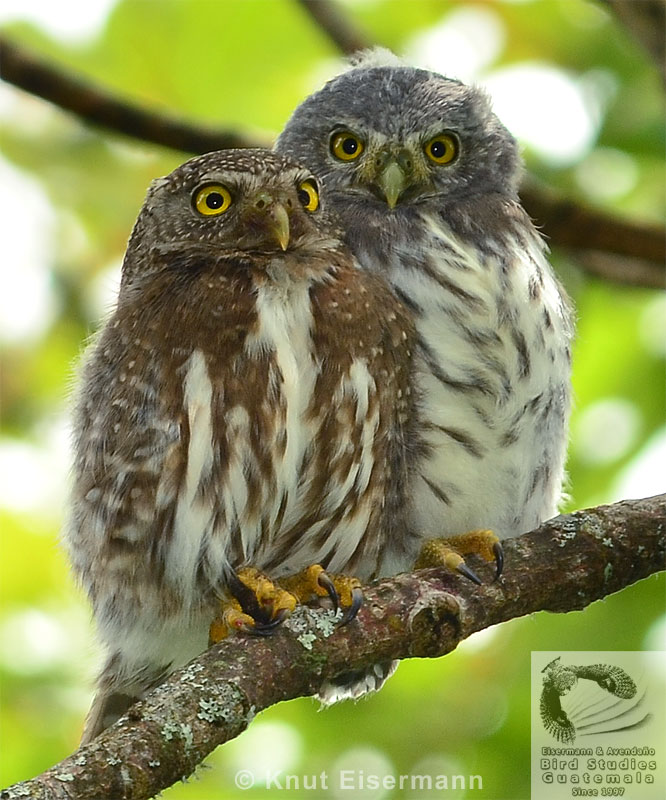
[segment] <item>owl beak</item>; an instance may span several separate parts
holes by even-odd
[[[283,251],[287,250],[290,239],[290,228],[289,217],[287,211],[283,205],[276,202],[271,205],[269,212],[269,227],[277,242]]]
[[[380,173],[377,179],[377,184],[383,194],[390,209],[394,209],[400,196],[407,186],[407,181],[405,173],[400,165],[392,158]]]
[[[264,189],[256,194],[250,201],[243,214],[243,220],[245,227],[245,232],[240,241],[248,249],[255,247],[262,249],[274,250],[277,243],[283,252],[288,249],[291,237],[290,222],[288,209],[289,199],[276,192],[269,191]]]

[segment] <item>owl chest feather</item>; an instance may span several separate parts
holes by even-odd
[[[184,596],[196,594],[196,582],[201,578],[214,585],[230,567],[255,562],[262,541],[267,547],[285,516],[298,512],[300,483],[306,448],[314,432],[305,415],[311,403],[316,379],[316,369],[310,344],[312,318],[306,285],[291,290],[286,298],[263,288],[256,293],[256,315],[234,350],[220,358],[204,347],[194,349],[182,368],[182,411],[185,423],[182,445],[186,468],[175,500],[175,518],[166,555],[167,576],[172,583],[181,583]]]
[[[164,592],[159,601],[162,608],[202,602],[207,594],[223,592],[228,570],[250,563],[278,577],[319,561],[335,572],[354,564],[361,575],[376,572],[382,540],[381,515],[392,472],[402,469],[394,455],[408,397],[410,329],[388,289],[381,301],[382,314],[374,314],[371,304],[373,278],[354,269],[332,271],[323,281],[262,281],[250,291],[228,287],[221,307],[216,282],[211,281],[214,299],[183,305],[175,315],[161,302],[152,316],[144,303],[119,315],[105,330],[87,368],[87,393],[80,406],[81,434],[71,529],[72,541],[93,531],[97,555],[79,568],[84,575],[103,567],[105,580],[129,570],[133,574],[132,595],[143,599],[142,586],[160,577]],[[382,313],[393,302],[397,312]]]
[[[290,286],[266,285],[256,291],[256,318],[231,364],[239,380],[229,380],[229,359],[220,362],[195,349],[184,367],[183,409],[188,423],[187,470],[177,498],[173,534],[167,557],[167,572],[174,582],[203,575],[212,584],[230,567],[249,563],[268,570],[275,577],[302,569],[306,564],[322,562],[335,571],[340,570],[364,550],[363,542],[385,487],[374,468],[384,454],[387,424],[394,413],[394,398],[386,398],[383,408],[372,353],[377,332],[370,332],[367,354],[333,341],[331,314],[351,315],[335,292],[320,297],[305,283]],[[184,585],[184,595],[193,588]]]
[[[360,257],[386,272],[398,295],[414,314],[418,338],[415,381],[420,399],[418,425],[425,448],[410,484],[412,525],[426,537],[450,535],[481,527],[493,528],[500,536],[514,535],[529,529],[556,511],[563,471],[569,401],[569,323],[566,310],[536,234],[504,237],[501,247],[479,249],[455,236],[436,215],[423,216],[424,238],[394,237],[389,250]]]

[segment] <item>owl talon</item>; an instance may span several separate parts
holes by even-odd
[[[260,616],[262,612],[255,590],[241,579],[238,573],[234,572],[228,577],[228,584],[229,590],[235,600],[245,613],[254,619]]]
[[[355,617],[362,603],[363,593],[358,579],[342,575],[329,575],[321,565],[314,564],[299,573],[280,580],[281,585],[288,591],[302,604],[318,598],[328,596],[332,602],[335,612],[340,608],[345,609],[341,620],[338,625],[346,624]]]
[[[482,581],[476,574],[476,573],[467,566],[463,560],[456,566],[455,570],[473,582],[478,585],[482,585]]]
[[[363,592],[360,586],[358,586],[352,589],[352,598],[351,605],[347,608],[339,622],[337,624],[338,627],[343,627],[353,620],[357,615],[363,603]]]
[[[235,632],[250,632],[254,627],[254,621],[252,617],[244,613],[237,602],[233,600],[223,603],[219,614],[212,622],[209,629],[209,645],[215,644],[225,639],[231,634]]]
[[[277,613],[274,619],[264,625],[258,626],[265,630],[272,631],[279,627],[292,613],[290,609],[286,608],[281,608]]]
[[[457,536],[429,540],[424,543],[415,565],[417,569],[428,567],[444,567],[449,570],[458,572],[479,586],[482,582],[476,573],[466,564],[465,556],[469,554],[476,554],[486,561],[495,563],[495,571],[494,582],[498,579],[502,572],[504,564],[503,549],[499,539],[492,531],[483,529],[471,531]]]
[[[283,607],[270,622],[264,623],[258,623],[255,621],[254,625],[249,625],[243,628],[244,632],[250,635],[266,637],[271,636],[282,623],[290,616],[291,611]]]
[[[231,574],[227,580],[228,592],[232,596],[222,602],[220,613],[210,626],[209,641],[214,644],[234,632],[242,632],[255,636],[269,636],[278,628],[291,613],[297,604],[297,600],[293,595],[274,583],[261,571],[252,567],[246,567]]]
[[[318,575],[317,580],[318,584],[326,591],[333,604],[334,611],[337,613],[339,606],[339,595],[336,589],[333,581],[326,572],[323,571]]]
[[[504,564],[504,553],[502,545],[500,541],[496,541],[493,546],[493,552],[495,556],[496,570],[494,581],[498,580],[502,573]]]

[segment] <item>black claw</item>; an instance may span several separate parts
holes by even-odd
[[[344,613],[341,619],[337,624],[339,628],[346,625],[356,617],[361,607],[363,600],[363,590],[359,587],[355,587],[352,591],[352,603]]]
[[[239,603],[243,611],[254,619],[260,618],[264,615],[264,611],[260,606],[256,596],[252,589],[245,584],[238,576],[236,572],[232,572],[227,579],[228,586],[231,594]]]
[[[482,585],[482,582],[478,576],[462,561],[456,568],[457,571],[465,577],[472,581],[478,585]]]
[[[280,610],[276,616],[270,621],[266,623],[255,623],[255,627],[248,626],[244,629],[249,635],[264,636],[271,636],[279,626],[290,616],[290,611],[285,608]]]
[[[267,625],[265,626],[252,626],[248,625],[243,628],[244,632],[251,636],[260,637],[269,637],[275,632],[275,628]]]
[[[325,572],[321,572],[318,577],[317,580],[320,586],[325,589],[333,604],[334,611],[337,612],[339,605],[339,595],[332,580]]]
[[[504,564],[504,553],[503,548],[501,542],[497,541],[493,546],[493,551],[495,556],[496,568],[495,581],[499,578],[502,573]]]

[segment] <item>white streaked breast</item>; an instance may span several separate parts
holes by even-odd
[[[205,357],[201,351],[195,350],[187,361],[184,382],[183,403],[189,425],[189,437],[185,480],[177,498],[173,532],[166,563],[166,575],[182,590],[184,597],[193,596],[197,564],[201,543],[210,526],[214,510],[210,502],[197,495],[202,480],[209,476],[213,465],[212,401],[213,391]]]
[[[297,521],[300,513],[297,492],[304,457],[314,435],[314,424],[306,422],[306,413],[310,406],[319,369],[312,358],[312,319],[309,289],[307,283],[264,287],[258,291],[256,305],[259,324],[257,334],[246,344],[249,349],[259,348],[272,351],[282,376],[281,401],[286,409],[286,448],[280,464],[276,464],[277,492],[277,502],[273,513],[277,515],[281,497],[286,493],[288,500],[284,520],[285,528]]]

